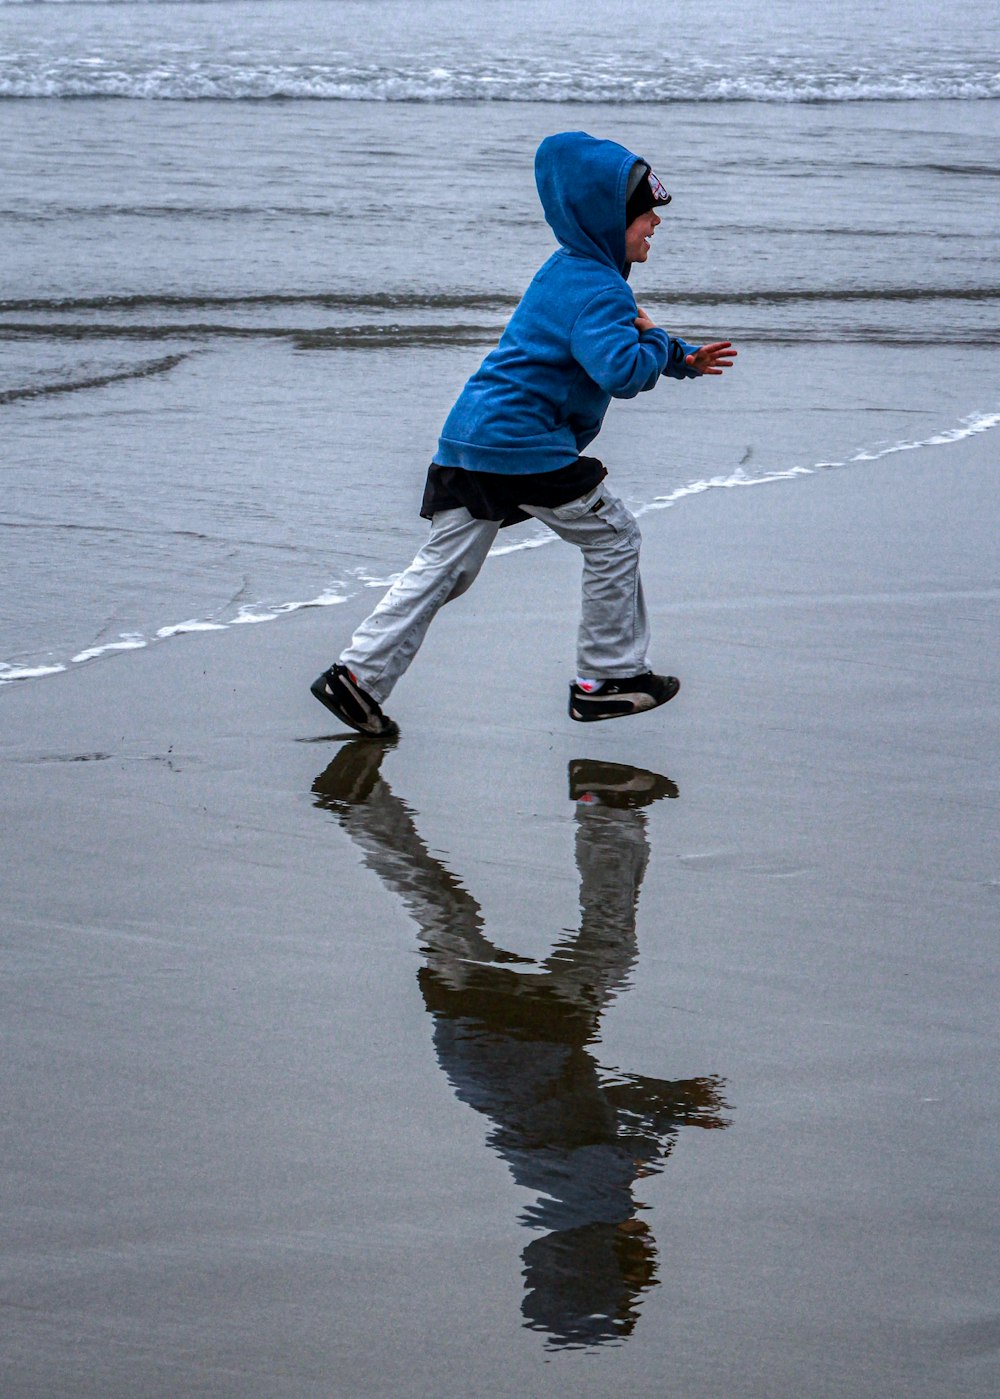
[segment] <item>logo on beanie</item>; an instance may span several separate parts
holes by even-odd
[[[650,170],[647,177],[654,204],[668,204],[671,200],[671,196],[656,175]]]

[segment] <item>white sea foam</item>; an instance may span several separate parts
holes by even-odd
[[[999,413],[973,414],[966,418],[956,427],[939,432],[926,439],[898,442],[878,449],[862,449],[851,458],[850,462],[874,461],[893,454],[911,451],[932,446],[947,445],[990,430],[1000,425],[1000,412]]]
[[[1000,413],[976,413],[965,418],[955,427],[941,430],[924,439],[900,441],[880,447],[861,448],[847,459],[825,461],[752,475],[740,468],[708,478],[697,479],[632,508],[636,516],[671,507],[681,500],[713,490],[759,486],[815,474],[819,471],[846,467],[855,463],[876,461],[895,454],[926,448],[952,444],[1000,426]],[[502,556],[548,545],[556,541],[557,536],[547,530],[510,544],[496,545],[490,552],[490,556]]]
[[[386,575],[376,575],[360,568],[351,571],[350,576],[367,588],[389,588],[402,575],[398,572]]]
[[[800,466],[787,469],[764,473],[758,476],[751,476],[739,468],[728,474],[691,482],[638,507],[634,513],[641,515],[647,512],[668,507],[684,497],[701,494],[712,489],[728,489],[769,484],[775,481],[793,479],[798,476],[813,474],[815,468]]]
[[[188,633],[222,630],[226,629],[224,624],[196,620],[196,619],[165,626],[157,630],[155,634],[158,639],[165,639],[172,636]]]
[[[331,591],[326,591],[313,598],[300,601],[291,601],[275,606],[274,610],[277,615],[311,608],[333,606],[340,604],[348,600],[349,594]]]
[[[345,602],[351,594],[338,589],[327,589],[313,598],[276,604],[270,607],[242,606],[237,615],[225,623],[193,619],[160,627],[153,634],[153,640],[162,641],[185,634],[228,630],[231,626],[270,622],[285,614],[308,608],[332,606]],[[140,633],[126,633],[116,641],[89,647],[71,656],[69,664],[85,663],[112,652],[141,649],[150,645],[150,639]],[[0,685],[20,680],[39,678],[66,670],[67,664],[59,662],[48,665],[20,666],[0,661]]]
[[[262,612],[255,611],[252,607],[242,607],[234,618],[229,622],[229,626],[248,625],[270,622],[277,619],[277,613],[273,610]]]
[[[51,665],[18,666],[0,662],[0,685],[20,680],[37,678],[62,672],[66,670],[66,665],[59,663]]]
[[[525,539],[514,542],[495,545],[491,548],[489,556],[498,557],[545,546],[555,541],[557,537],[550,531],[546,529],[544,533],[535,533]]]
[[[71,663],[76,664],[85,662],[111,652],[141,649],[148,645],[146,637],[137,633],[122,634],[118,641],[90,647],[71,657]]]
[[[771,472],[756,476],[748,476],[740,467],[729,473],[705,479],[698,479],[678,487],[669,493],[632,507],[632,513],[638,517],[652,511],[668,508],[683,498],[699,495],[711,490],[761,485],[814,473],[817,467],[795,467],[785,470]],[[546,530],[509,544],[495,545],[490,552],[490,556],[497,557],[541,547],[554,543],[558,537],[550,531]]]
[[[311,599],[290,601],[284,603],[267,606],[260,604],[242,606],[236,616],[225,625],[229,626],[262,623],[272,621],[285,614],[310,608],[334,606],[347,601],[352,593],[340,591],[339,589],[327,589]]]

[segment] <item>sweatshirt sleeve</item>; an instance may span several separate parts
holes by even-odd
[[[699,371],[684,364],[687,355],[695,353],[700,347],[691,345],[678,337],[669,337],[670,354],[666,365],[662,372],[664,376],[677,379],[693,379],[702,377]]]
[[[571,331],[570,348],[575,359],[599,387],[615,398],[629,398],[655,387],[660,376],[668,370],[671,344],[668,335],[658,328],[640,335],[634,324],[635,304],[616,288],[598,293],[581,310]]]

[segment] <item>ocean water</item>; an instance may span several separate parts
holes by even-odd
[[[692,339],[734,338],[741,360],[722,382],[674,385],[612,409],[598,447],[634,509],[695,508],[704,489],[800,477],[1000,427],[995,351],[1000,340],[999,86],[992,4],[952,6],[748,4],[724,24],[689,2],[648,13],[638,34],[617,5],[405,3],[400,0],[206,0],[202,3],[0,0],[0,431],[6,477],[0,516],[0,681],[26,682],[196,630],[270,621],[305,605],[331,607],[330,656],[341,644],[335,604],[401,569],[425,532],[416,510],[442,418],[552,245],[532,184],[532,152],[544,134],[573,126],[619,139],[648,157],[675,197],[646,264],[633,273],[637,298],[662,324]],[[545,541],[535,525],[504,534],[498,548],[528,548]]]

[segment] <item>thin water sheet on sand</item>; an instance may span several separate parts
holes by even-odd
[[[443,614],[393,702],[404,736],[388,751],[346,742],[308,696],[307,681],[366,602],[140,651],[7,692],[4,1017],[8,1032],[5,1393],[301,1395],[873,1395],[987,1399],[1000,1335],[995,1315],[993,997],[997,900],[995,465],[982,438],[756,489],[724,492],[643,522],[658,657],[684,678],[682,694],[662,715],[581,730],[563,714],[578,565],[558,548],[492,560],[474,592]]]

